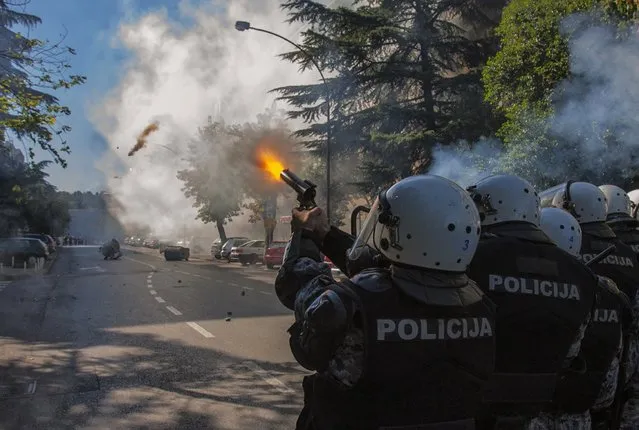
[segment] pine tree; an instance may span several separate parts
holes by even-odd
[[[332,149],[337,155],[358,153],[363,176],[360,180],[367,192],[372,192],[410,174],[424,172],[429,168],[431,149],[438,144],[450,144],[462,139],[472,141],[493,131],[495,127],[489,109],[483,102],[480,71],[487,57],[496,48],[492,37],[476,37],[477,28],[491,28],[496,24],[495,17],[486,7],[487,2],[478,0],[371,0],[367,2],[357,2],[355,8],[329,8],[310,0],[290,0],[282,6],[289,14],[289,21],[307,23],[311,28],[304,32],[303,47],[327,73],[331,110]],[[289,114],[293,118],[300,118],[311,125],[297,133],[313,149],[324,150],[327,126],[322,117],[328,107],[325,101],[326,88],[321,84],[276,88],[282,98],[297,108]],[[295,51],[283,54],[283,58],[298,63],[303,70],[312,64],[305,52]],[[505,1],[492,2],[498,10]]]

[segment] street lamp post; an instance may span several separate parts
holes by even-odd
[[[236,30],[241,31],[252,30],[269,34],[285,41],[297,48],[301,52],[308,57],[319,73],[323,82],[325,89],[325,96],[327,107],[326,111],[327,125],[326,152],[326,211],[330,223],[330,217],[331,213],[330,206],[331,167],[331,134],[332,136],[331,119],[330,89],[321,68],[311,54],[294,42],[276,33],[260,28],[252,27],[250,23],[245,21],[236,21],[235,26]]]

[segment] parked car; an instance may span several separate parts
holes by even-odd
[[[38,239],[18,237],[0,240],[0,260],[4,265],[11,266],[13,262],[13,267],[22,267],[26,261],[28,267],[35,267],[38,258],[49,259],[50,255],[47,248],[46,244]]]
[[[231,260],[238,260],[243,265],[255,264],[259,261],[263,261],[265,250],[265,240],[252,240],[236,247],[233,247],[231,253]]]
[[[231,262],[230,257],[231,251],[234,246],[238,246],[251,240],[245,237],[231,237],[225,242],[220,251],[220,259],[226,259]]]
[[[273,241],[270,245],[266,250],[264,254],[264,259],[263,261],[267,268],[272,269],[276,266],[280,266],[283,261],[284,253],[287,243],[286,241]]]
[[[166,261],[170,261],[183,260],[188,261],[190,256],[190,249],[185,247],[177,246],[168,246],[164,251],[164,256]]]
[[[23,234],[22,237],[27,238],[37,239],[43,242],[47,247],[48,251],[50,254],[56,252],[56,245],[55,241],[51,236],[43,234],[27,233],[28,234]]]
[[[220,238],[218,238],[212,243],[210,251],[213,258],[220,259],[221,257],[221,253],[220,255],[221,249],[223,244]]]

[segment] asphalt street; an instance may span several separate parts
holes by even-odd
[[[1,283],[0,288],[0,428],[5,429],[106,429],[202,429],[291,429],[301,406],[301,379],[306,373],[294,360],[289,350],[286,330],[292,322],[292,313],[280,304],[273,291],[274,272],[257,267],[243,268],[238,264],[213,263],[204,261],[166,262],[159,255],[127,251],[120,261],[105,261],[96,247],[61,248],[58,258],[49,274],[28,279]]]

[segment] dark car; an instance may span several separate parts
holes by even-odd
[[[50,254],[56,252],[56,243],[54,239],[50,236],[45,234],[27,233],[29,234],[23,234],[22,237],[28,238],[37,239],[43,242],[47,247],[48,251]]]
[[[12,267],[23,267],[26,261],[28,267],[35,267],[38,259],[48,259],[50,255],[45,244],[38,239],[30,238],[19,238],[0,239],[0,261],[5,265]]]
[[[164,251],[164,256],[166,261],[170,261],[183,260],[188,261],[190,256],[190,249],[185,247],[177,246],[167,246]]]

